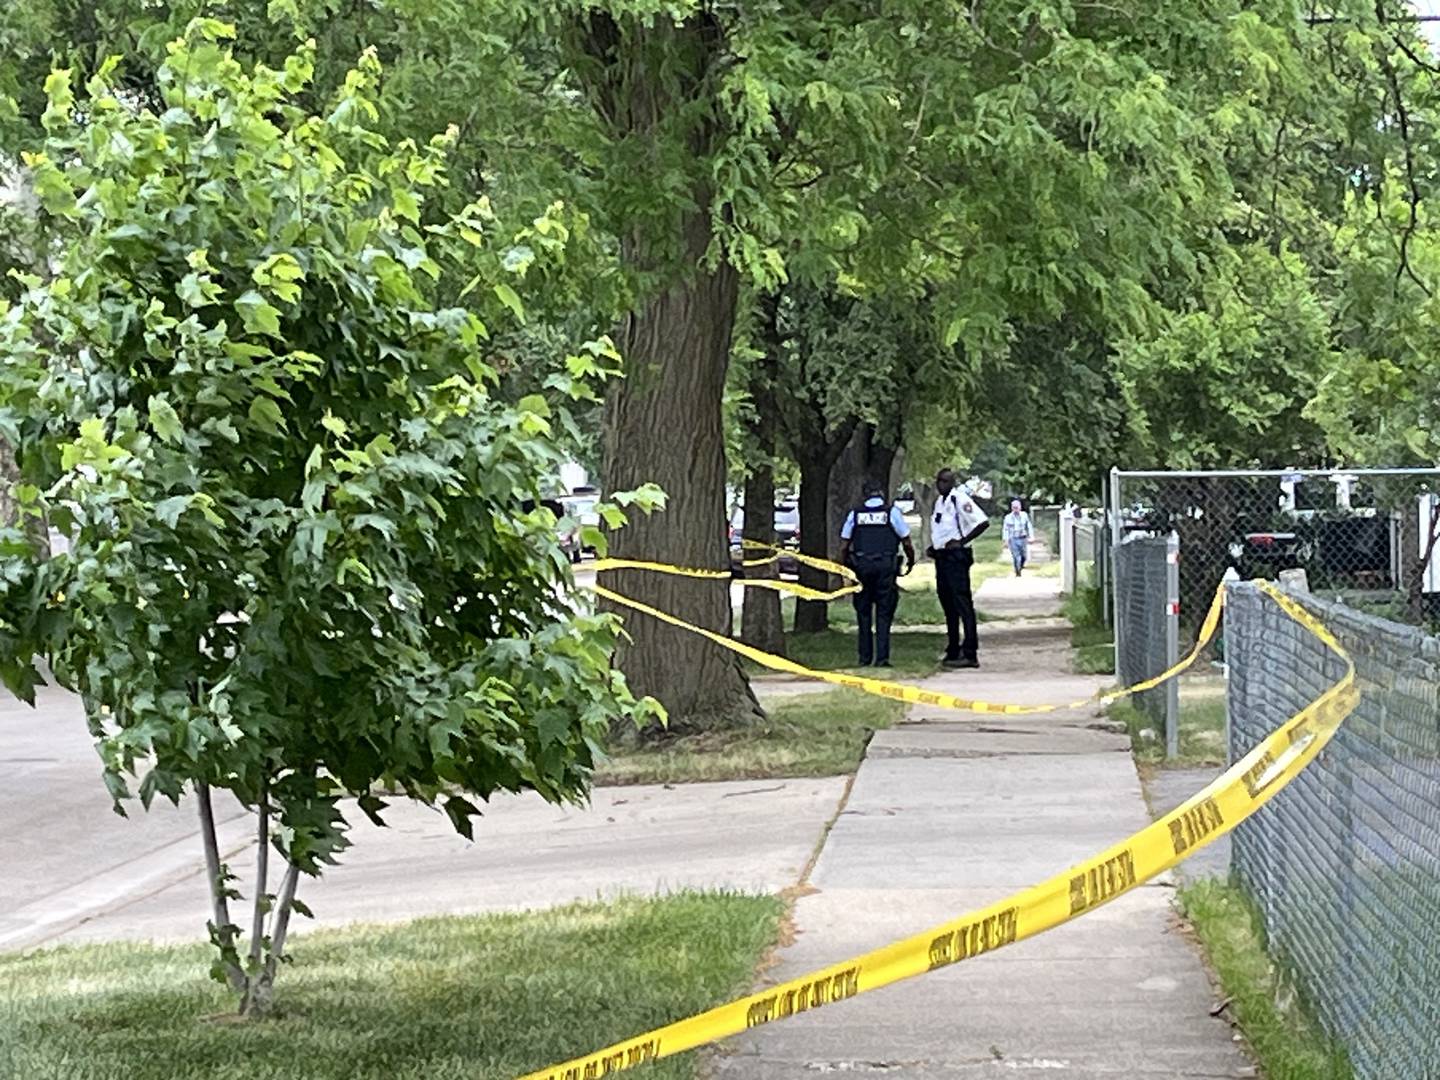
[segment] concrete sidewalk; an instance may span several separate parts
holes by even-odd
[[[877,735],[809,881],[815,891],[797,902],[797,937],[766,976],[767,986],[915,933],[1044,879],[1150,822],[1126,737],[1104,730],[1093,706],[1039,717],[969,716],[917,708],[906,725]],[[724,1080],[756,1080],[835,1072],[879,1072],[898,1078],[1001,1076],[1033,1071],[1080,1080],[1254,1077],[1226,1022],[1211,1017],[1214,996],[1199,956],[1177,926],[1168,885],[1150,885],[1052,932],[950,969],[755,1031],[727,1044],[718,1063]],[[1063,625],[982,624],[981,670],[950,673],[929,680],[935,688],[976,698],[1062,701],[1085,696],[1106,680],[1069,675],[1068,635]],[[988,581],[979,595],[986,611],[1046,615],[1059,608],[1053,579],[1014,578]]]

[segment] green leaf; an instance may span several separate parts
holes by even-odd
[[[254,290],[249,290],[236,299],[234,306],[247,333],[280,337],[280,312],[265,300],[261,294]]]
[[[207,422],[205,429],[213,431],[232,444],[238,444],[240,440],[238,431],[230,417],[221,417]]]
[[[150,397],[148,411],[150,426],[162,440],[171,444],[178,444],[183,440],[184,430],[176,411],[163,396]]]
[[[47,100],[47,106],[42,117],[42,124],[48,132],[57,132],[70,126],[75,106],[75,100],[72,83],[72,71],[68,69],[55,69],[47,76],[44,83],[44,89]]]
[[[446,799],[443,805],[446,814],[455,830],[466,839],[474,840],[472,817],[480,816],[481,811],[466,799],[457,796]]]
[[[277,434],[286,428],[286,422],[278,405],[273,399],[263,396],[257,396],[252,402],[248,411],[249,419],[269,434]]]
[[[193,495],[183,494],[169,497],[156,504],[154,508],[155,517],[168,528],[174,529],[178,523],[179,517],[191,504]]]
[[[193,271],[183,276],[176,290],[178,298],[189,307],[195,309],[210,305],[216,301],[219,290],[214,284],[202,278],[200,274]]]
[[[524,308],[519,296],[508,284],[501,282],[493,287],[495,295],[505,304],[522,324],[526,322]]]
[[[369,585],[375,584],[373,574],[367,566],[355,557],[348,557],[341,562],[336,572],[336,584],[343,586],[351,572]]]
[[[396,216],[416,224],[420,222],[420,210],[419,203],[415,195],[408,190],[397,188],[392,193],[392,201]]]

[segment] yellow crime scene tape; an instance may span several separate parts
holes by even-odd
[[[881,679],[814,669],[690,622],[597,584],[592,591],[605,599],[703,637],[766,668],[853,689],[892,700],[984,714],[1033,715],[1068,710],[1095,703],[1107,705],[1158,686],[1192,667],[1219,630],[1223,592],[1217,591],[1191,651],[1174,666],[1149,679],[1124,688],[1101,692],[1072,702],[1024,705],[976,700]],[[841,577],[848,584],[829,593],[773,578],[734,578],[734,583],[748,587],[762,587],[807,599],[833,600],[859,591],[859,583],[853,571],[839,563],[795,552],[785,552],[798,561]],[[594,564],[597,573],[620,570],[635,570],[702,579],[733,579],[729,570],[690,568],[637,560],[603,559]],[[780,549],[746,540],[746,546],[775,552],[769,558],[747,561],[747,565],[759,565],[780,559]]]
[[[796,1016],[1014,944],[1077,918],[1121,896],[1172,867],[1237,826],[1277,794],[1317,756],[1359,702],[1355,665],[1341,644],[1317,618],[1266,582],[1258,586],[1291,618],[1312,633],[1344,662],[1345,672],[1338,681],[1229,768],[1222,776],[1167,815],[1117,844],[1043,882],[990,905],[891,944],[653,1030],[582,1057],[527,1074],[520,1080],[591,1080],[631,1069],[767,1024]],[[602,588],[599,594],[711,637],[709,632]],[[1211,606],[1201,637],[1202,643],[1214,635],[1224,604],[1224,585]],[[860,680],[844,684],[893,698],[880,680]],[[1033,706],[1013,709],[992,706],[974,711],[1037,711]]]

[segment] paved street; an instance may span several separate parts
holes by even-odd
[[[726,888],[758,893],[776,893],[798,881],[841,797],[844,778],[599,789],[590,808],[554,808],[533,795],[497,797],[475,824],[476,844],[455,835],[441,813],[398,803],[386,815],[391,827],[382,830],[352,812],[354,846],[320,884],[303,883],[301,894],[323,925],[439,914],[541,907],[624,892],[655,892],[689,887]],[[52,690],[35,712],[9,698],[0,700],[0,757],[10,781],[0,789],[0,949],[104,938],[200,939],[209,910],[193,806],[158,805],[147,815],[137,804],[127,820],[113,814],[77,701]],[[223,851],[234,869],[248,878],[254,851],[250,821],[238,807],[218,806]]]

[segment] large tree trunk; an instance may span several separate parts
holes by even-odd
[[[800,475],[799,514],[800,548],[802,553],[818,558],[828,558],[828,496],[833,457],[828,451],[804,455],[799,459]],[[794,628],[797,633],[818,633],[828,629],[828,605],[823,601],[797,600]],[[800,583],[814,589],[826,589],[829,575],[815,568],[801,563],[799,574]]]
[[[842,450],[830,472],[827,488],[827,525],[826,540],[830,553],[838,550],[839,533],[848,512],[858,504],[861,498],[871,439],[871,427],[867,424],[859,424]]]
[[[828,536],[832,552],[838,548],[839,534],[847,513],[861,502],[865,481],[874,480],[886,485],[887,498],[893,499],[896,493],[892,478],[897,450],[881,443],[873,425],[866,423],[858,426],[830,473],[829,484]]]
[[[891,462],[888,477],[888,487],[893,497],[898,497],[905,480],[906,462],[906,453],[903,447],[896,447],[892,452]]]
[[[713,99],[729,52],[721,21],[708,9],[683,20],[618,17],[598,8],[587,8],[564,31],[579,52],[574,65],[602,127],[617,145],[654,149],[653,158],[673,170],[673,152],[683,147],[689,210],[631,208],[617,223],[622,263],[640,282],[640,298],[621,326],[618,343],[626,364],[626,378],[609,389],[604,414],[604,480],[612,492],[654,481],[669,495],[666,511],[649,517],[637,514],[611,540],[615,556],[729,571],[721,405],[737,301],[737,275],[732,266],[711,264],[713,193],[708,158],[725,134],[722,111]],[[628,634],[616,657],[634,692],[654,696],[668,709],[672,729],[694,731],[763,717],[735,655],[695,634],[629,609],[622,611]],[[634,571],[601,574],[605,587],[727,637],[733,633],[728,580],[689,579]]]
[[[741,638],[748,644],[778,655],[785,655],[785,646],[780,594],[770,588],[754,587],[746,590],[743,603]],[[775,501],[774,463],[768,459],[753,467],[745,485],[744,539],[766,544],[775,543],[773,506]],[[746,568],[747,578],[774,578],[778,576],[777,565],[773,562]],[[745,553],[753,557],[760,557],[764,552],[755,551]]]
[[[764,354],[755,360],[748,383],[753,412],[746,425],[755,461],[745,482],[743,538],[767,545],[775,542],[773,506],[775,502],[775,482],[774,459],[777,447],[779,421],[775,395],[778,338],[775,322],[778,298],[772,295],[760,301],[761,334],[766,346]],[[743,605],[741,637],[748,644],[778,655],[785,655],[783,617],[779,593],[769,588],[753,587],[746,590]],[[767,563],[746,569],[747,578],[778,577],[776,563]]]
[[[933,481],[919,481],[915,485],[916,512],[920,521],[920,528],[916,543],[917,552],[923,555],[931,548],[932,516],[939,495]]]
[[[737,299],[737,274],[728,265],[695,270],[651,294],[623,323],[619,345],[627,366],[627,377],[613,385],[605,406],[605,481],[610,490],[628,490],[653,481],[669,495],[666,511],[649,516],[635,514],[628,525],[613,535],[610,549],[616,557],[658,561],[689,567],[729,569],[724,491],[726,475],[721,406]],[[751,721],[763,716],[735,655],[693,633],[625,609],[627,640],[617,654],[632,691],[657,698],[668,710],[672,730],[696,730]],[[733,632],[728,582],[622,570],[601,575],[606,587],[728,637]],[[691,213],[685,222],[687,248],[698,268],[711,238],[706,214]],[[633,265],[644,259],[626,252]]]
[[[1401,552],[1400,566],[1405,569],[1402,585],[1406,598],[1408,615],[1417,625],[1423,621],[1425,614],[1425,602],[1424,585],[1428,569],[1440,550],[1440,508],[1431,514],[1428,529],[1422,527],[1419,499],[1415,498],[1412,506],[1407,506],[1401,511],[1398,542]]]

